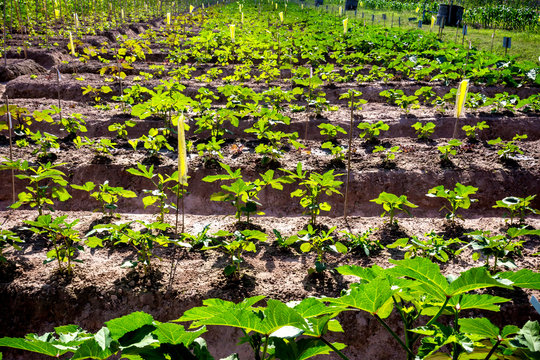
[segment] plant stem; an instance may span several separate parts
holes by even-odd
[[[427,327],[432,325],[431,324],[437,320],[440,315],[441,315],[450,299],[450,297],[447,297],[444,303],[437,313],[431,318],[425,326]],[[417,334],[412,340],[411,344],[413,344],[417,341],[420,336],[420,334]]]
[[[459,354],[460,353],[459,349],[460,345],[456,342],[455,341],[453,348],[453,360],[458,360]],[[454,330],[457,334],[459,317],[459,312],[456,308],[455,314],[454,325]]]
[[[394,296],[393,295],[393,300],[396,307],[402,319],[404,327],[404,341],[408,348],[411,346],[410,341],[408,334],[408,329],[409,325],[406,318],[404,314],[401,306],[396,300]],[[411,360],[412,358],[410,354],[409,353],[406,359]]]
[[[490,358],[495,352],[502,340],[503,339],[499,338],[496,343],[492,348],[488,354],[485,358],[484,360],[489,360]]]
[[[267,334],[265,337],[265,341],[262,355],[261,359],[263,360],[265,359],[268,347],[269,336]]]
[[[412,351],[405,344],[401,339],[380,317],[376,314],[374,314],[374,316],[389,333],[393,336],[403,349],[407,351],[408,356],[412,356],[414,359],[414,355]]]
[[[331,343],[322,337],[320,337],[320,340],[333,350],[341,359],[345,360],[349,360],[349,358],[347,357]]]

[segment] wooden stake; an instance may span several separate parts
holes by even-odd
[[[6,97],[5,101],[7,114],[9,131],[9,146],[10,144],[9,154],[10,162],[13,162],[13,155],[12,134],[12,120],[11,115],[9,109],[9,100],[7,94]],[[12,198],[14,204],[16,202],[15,185],[15,179],[14,170],[12,167],[11,171],[12,187]]]
[[[350,119],[349,138],[348,149],[347,170],[347,174],[345,194],[344,203],[344,216],[345,222],[347,219],[348,196],[350,176],[350,165],[351,161],[352,143],[353,122],[354,112],[354,95],[351,94],[351,108]]]

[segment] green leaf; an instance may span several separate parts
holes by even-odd
[[[61,349],[56,347],[52,344],[48,342],[32,339],[32,340],[17,338],[3,337],[5,338],[0,338],[0,347],[2,346],[29,351],[53,357],[57,357],[64,354],[71,350],[65,348]]]
[[[535,272],[529,269],[522,269],[515,272],[502,272],[497,274],[496,277],[503,279],[511,280],[513,286],[530,289],[540,290],[540,273]]]
[[[449,287],[448,282],[445,277],[441,274],[439,266],[428,259],[420,257],[415,257],[415,258],[397,261],[398,260],[388,260],[392,263],[398,265],[394,267],[386,270],[391,274],[397,277],[407,276],[423,284],[419,287],[423,291],[442,301],[446,299],[447,292]]]
[[[81,344],[70,359],[73,360],[96,359],[107,359],[113,354],[109,347],[104,348],[100,345],[96,339],[89,339]]]
[[[540,352],[540,326],[538,321],[528,321],[519,332],[517,337],[510,343],[517,347],[523,347],[528,348],[532,352],[536,353]]]
[[[498,327],[494,325],[486,318],[463,318],[459,320],[460,331],[463,333],[480,336],[482,340],[483,339],[497,339],[500,331]]]
[[[370,282],[361,284],[351,289],[350,293],[339,298],[324,298],[324,301],[327,301],[333,305],[348,308],[353,308],[362,310],[368,312],[373,315],[378,315],[382,318],[386,318],[390,315],[392,308],[392,296],[395,292],[392,288],[387,278],[377,278]]]
[[[375,265],[370,268],[364,268],[360,266],[352,265],[345,265],[337,268],[336,269],[340,274],[345,275],[350,275],[358,277],[363,280],[367,281],[371,281],[384,273],[384,269],[376,265]]]
[[[135,312],[128,315],[108,321],[105,324],[110,331],[111,337],[115,340],[117,340],[127,333],[138,329],[145,325],[151,325],[153,322],[153,317],[149,314],[142,312]]]
[[[452,296],[456,296],[465,293],[469,291],[483,288],[494,287],[502,287],[511,289],[512,287],[503,283],[503,281],[499,281],[493,278],[488,272],[486,268],[481,267],[479,268],[472,268],[462,273],[456,280],[452,282],[450,286],[449,293]]]
[[[155,322],[156,329],[154,332],[157,336],[160,343],[165,343],[174,345],[181,344],[185,345],[187,347],[197,338],[206,331],[206,327],[202,327],[195,331],[186,331],[182,325],[175,324],[171,323],[165,323]]]

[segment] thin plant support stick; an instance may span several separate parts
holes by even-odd
[[[4,63],[7,68],[7,60],[6,41],[6,1],[4,1],[3,4],[3,49]]]
[[[348,199],[348,195],[350,176],[350,166],[351,158],[352,142],[353,122],[354,112],[353,99],[351,99],[351,108],[350,119],[349,138],[348,147],[347,170],[347,174],[345,194],[344,203],[344,217],[345,221],[347,221]]]
[[[60,123],[62,120],[62,111],[61,100],[60,83],[61,79],[61,75],[57,67],[56,69],[57,73],[58,91],[58,106],[60,110],[59,116],[60,118]]]
[[[9,152],[9,157],[11,163],[13,160],[13,155],[12,134],[12,120],[11,115],[9,109],[9,102],[7,94],[6,97],[5,101],[8,120],[9,132],[9,143],[10,147]],[[11,171],[12,189],[12,198],[14,204],[16,202],[15,185],[15,179],[14,170],[12,167]]]
[[[308,100],[306,110],[306,112],[308,116],[306,121],[305,134],[304,141],[308,142],[307,141],[308,137],[308,132],[309,118],[310,120],[309,113],[309,102],[311,99],[312,94],[311,92],[312,90],[311,85],[313,73],[313,69],[311,66],[310,70],[310,74],[308,90]]]

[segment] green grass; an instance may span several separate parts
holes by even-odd
[[[489,51],[493,50],[494,54],[505,55],[505,50],[502,45],[503,37],[512,37],[512,42],[511,47],[508,51],[508,56],[515,56],[518,61],[531,61],[538,64],[540,53],[540,34],[536,33],[511,31],[496,29],[492,47],[492,29],[475,29],[469,26],[467,35],[464,42],[466,46],[470,40],[472,46],[480,50]],[[353,11],[347,11],[345,16],[351,19],[362,21],[362,13],[363,11],[367,27],[372,25],[371,16],[375,15],[374,25],[379,26],[398,27],[398,19],[401,18],[401,27],[407,29],[414,29],[418,27],[418,21],[409,22],[407,18],[414,17],[421,18],[421,9],[418,14],[414,12],[403,12],[372,10],[365,10],[358,8],[356,19]],[[446,42],[454,42],[456,38],[456,27],[446,27],[443,32],[442,40]],[[457,31],[457,43],[462,44],[462,30],[460,27]],[[329,4],[328,11],[338,14],[338,6]],[[423,24],[423,31],[430,32],[430,23]],[[435,25],[432,31],[438,33],[439,27]],[[385,23],[382,18],[382,14],[387,14],[387,19]],[[321,7],[325,10],[325,6]]]

